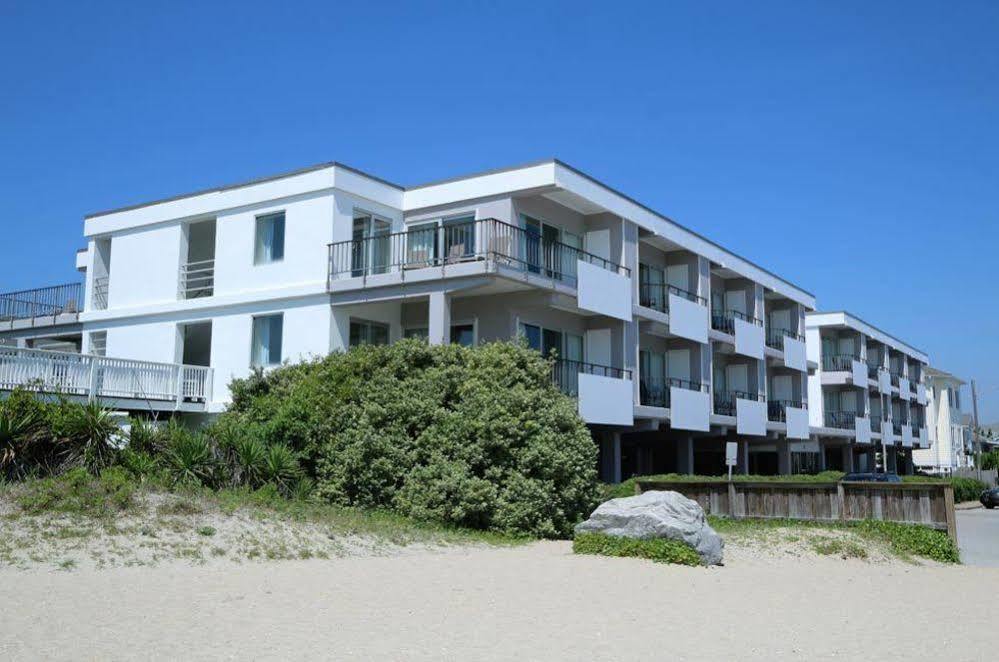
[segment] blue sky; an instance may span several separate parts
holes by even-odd
[[[406,185],[554,155],[817,294],[821,309],[846,309],[928,352],[937,366],[979,381],[983,420],[999,420],[999,63],[999,2],[981,2],[447,3],[421,7],[399,3],[57,3],[0,1],[0,188],[5,210],[0,247],[0,291],[73,281],[73,252],[82,244],[82,217],[86,213],[335,159]]]

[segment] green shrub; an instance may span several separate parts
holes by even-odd
[[[17,494],[17,501],[22,510],[29,514],[41,514],[47,512],[57,512],[98,517],[111,517],[134,506],[135,484],[128,472],[118,467],[112,467],[103,471],[98,479],[82,467],[77,467],[61,475],[27,483],[22,491]]]
[[[270,448],[283,446],[295,453],[305,475],[315,478],[315,492],[320,498],[340,505],[391,508],[405,515],[471,527],[546,537],[570,536],[573,525],[590,512],[598,497],[596,478],[596,447],[572,400],[553,387],[549,362],[524,346],[498,342],[477,347],[431,346],[419,341],[405,341],[382,347],[365,346],[303,364],[290,365],[232,382],[233,403],[218,425],[245,430]]]
[[[988,452],[983,452],[980,457],[979,462],[982,469],[990,470],[991,469],[999,469],[999,449],[995,449]]]
[[[217,465],[212,444],[206,435],[199,433],[193,433],[179,427],[171,430],[165,453],[165,457],[169,474],[169,479],[174,483],[181,483],[210,486],[215,482]]]
[[[973,501],[977,501],[982,493],[987,487],[985,483],[974,478],[952,477],[949,480],[953,488],[955,502]]]
[[[956,544],[945,532],[919,525],[873,520],[865,520],[851,525],[857,527],[863,535],[886,542],[895,553],[904,556],[912,555],[947,563],[960,563],[959,551]]]
[[[667,539],[657,539],[645,540],[612,536],[600,533],[585,533],[577,535],[573,541],[573,552],[577,554],[588,554],[618,557],[632,557],[643,558],[658,562],[694,566],[701,565],[701,559],[695,550],[685,543]]]
[[[636,488],[635,483],[639,481],[672,481],[695,482],[728,482],[728,476],[712,476],[689,474],[677,474],[676,473],[633,477],[614,485],[605,484],[603,491],[603,500],[636,495]],[[768,475],[734,474],[732,478],[733,482],[838,482],[845,475],[843,472],[830,470],[814,474],[778,475]]]

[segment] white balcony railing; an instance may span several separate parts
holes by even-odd
[[[89,399],[133,399],[147,402],[151,408],[162,409],[185,403],[205,403],[211,398],[213,371],[209,367],[167,363],[158,363],[99,356],[0,346],[0,390],[26,389],[32,391],[85,397]],[[161,406],[165,403],[174,403],[169,407]]]
[[[214,259],[186,263],[181,265],[179,277],[180,283],[180,298],[185,299],[191,299],[212,296],[214,291]]]

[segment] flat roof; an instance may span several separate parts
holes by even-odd
[[[718,243],[644,204],[582,171],[556,158],[549,158],[516,165],[497,168],[419,184],[407,187],[397,184],[337,161],[330,161],[276,174],[176,195],[136,204],[85,214],[84,220],[138,209],[206,194],[236,189],[290,177],[329,168],[340,168],[402,191],[409,191],[501,173],[510,172],[547,164],[556,164],[602,187],[612,193],[665,221],[691,234],[713,246],[742,260],[748,264],[814,298],[814,294],[783,277],[736,253]]]
[[[852,319],[874,330],[901,345],[925,356],[927,356],[926,352],[906,342],[849,312],[844,310],[837,311],[816,311],[806,313],[806,327],[808,319],[824,315],[841,315]]]

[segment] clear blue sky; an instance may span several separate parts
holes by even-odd
[[[255,3],[58,3],[0,0],[0,192],[5,210],[0,247],[0,291],[74,280],[73,253],[82,243],[82,217],[86,213],[335,159],[405,185],[555,155],[817,294],[821,309],[847,309],[931,354],[934,365],[980,382],[983,420],[999,417],[999,2],[577,3],[442,3],[420,8],[384,2]]]

